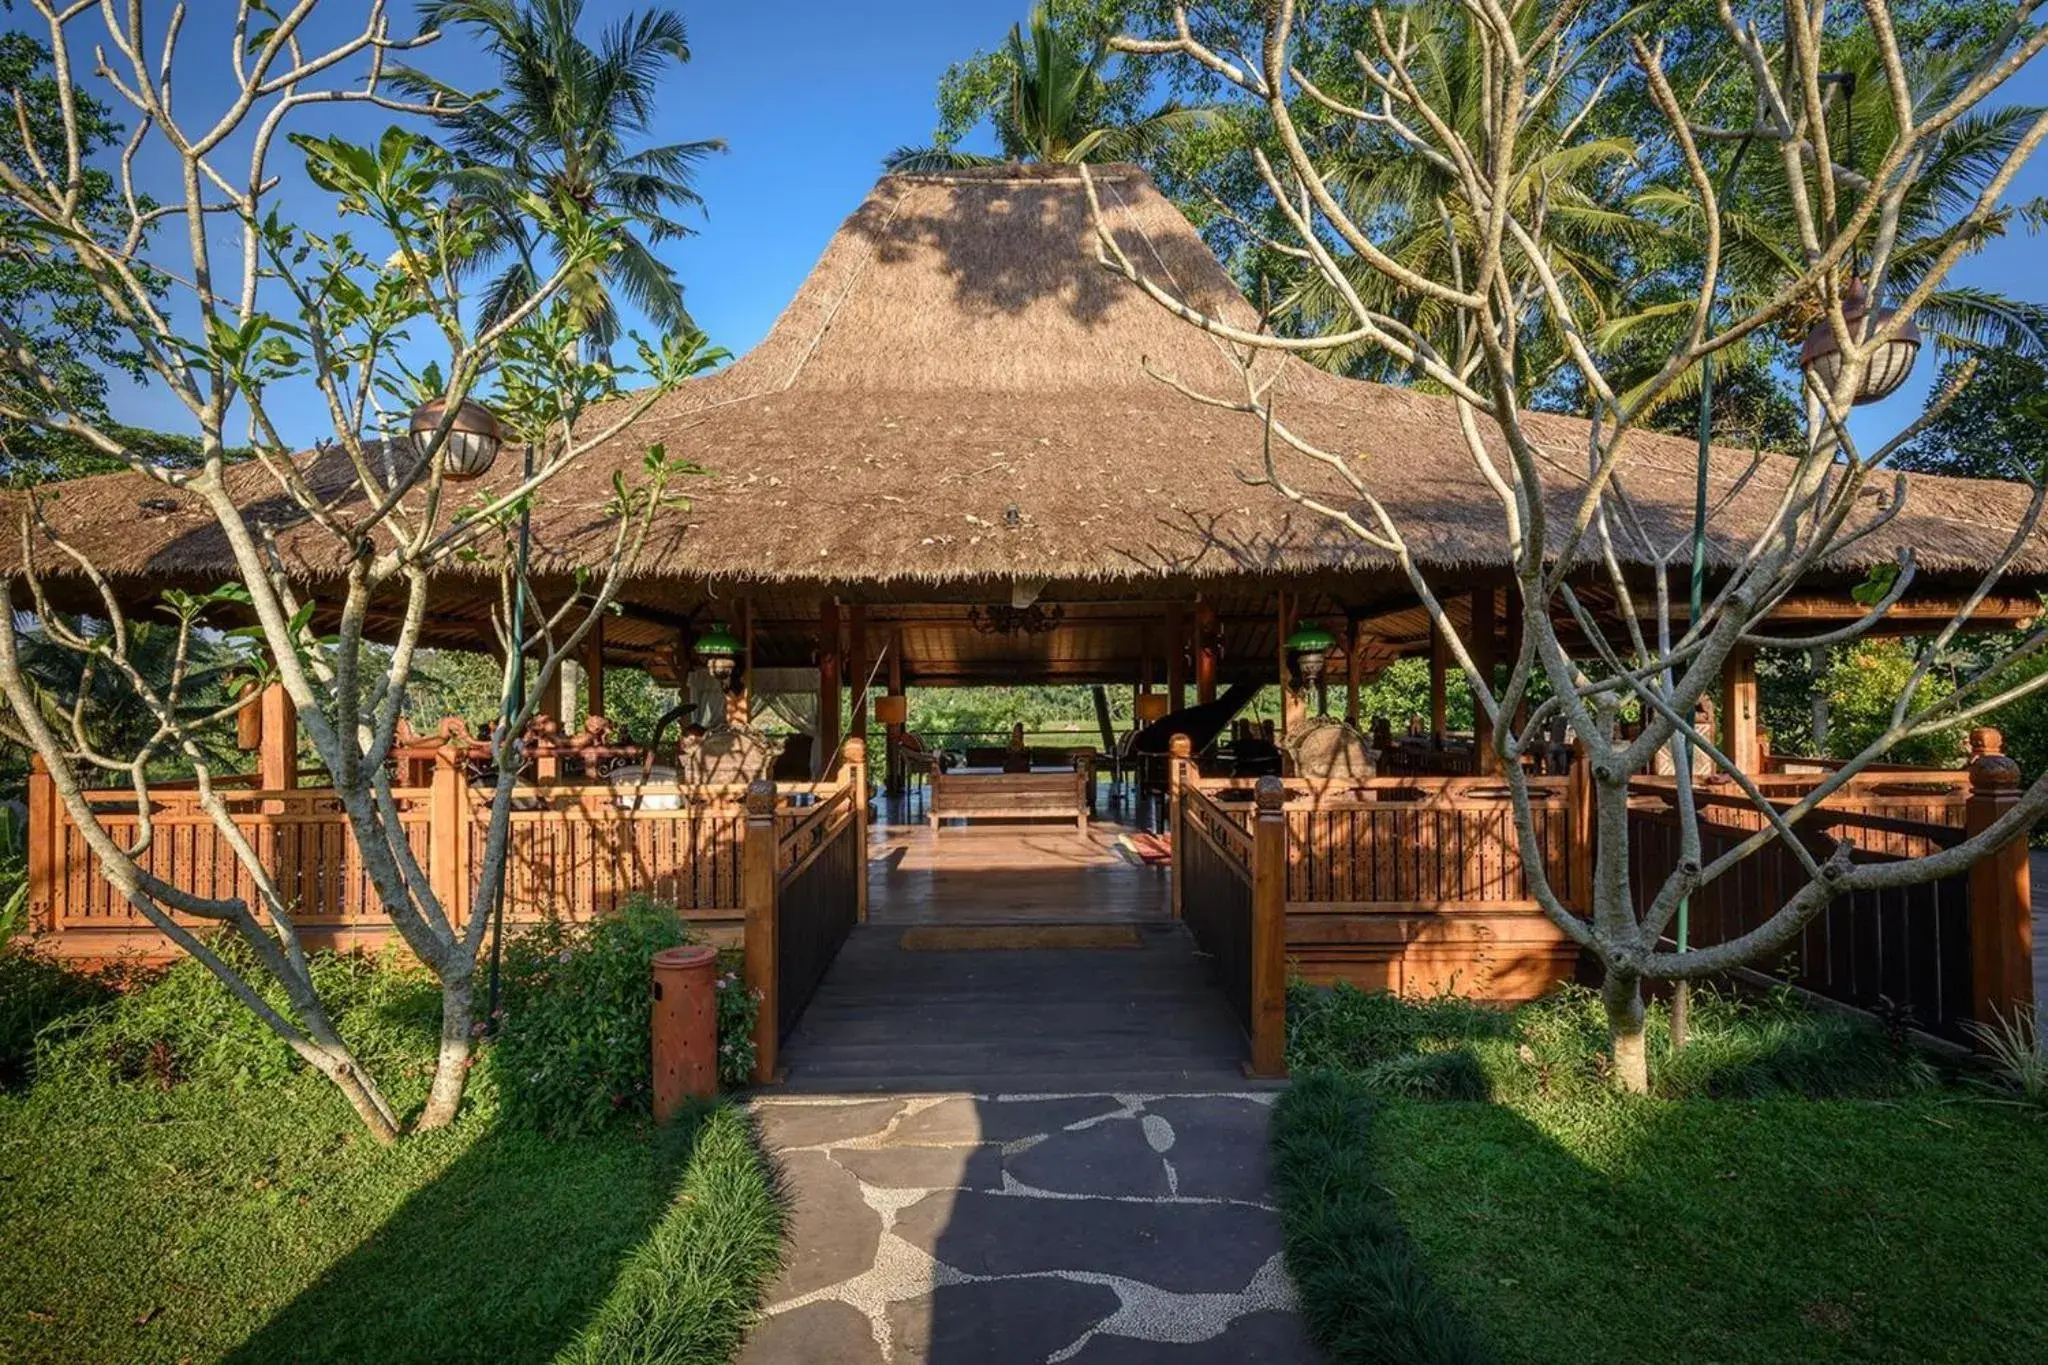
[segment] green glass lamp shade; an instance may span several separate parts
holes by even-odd
[[[722,622],[714,622],[710,630],[695,642],[695,653],[707,671],[714,677],[722,679],[731,676],[743,649],[740,641],[727,630]]]

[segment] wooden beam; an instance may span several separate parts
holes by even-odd
[[[1364,672],[1365,656],[1362,644],[1364,628],[1356,621],[1347,619],[1346,636],[1344,643],[1346,663],[1346,683],[1345,724],[1356,729],[1359,723],[1360,688]]]
[[[1495,655],[1495,592],[1490,588],[1476,590],[1471,594],[1468,648],[1472,663],[1491,689]],[[1493,726],[1474,695],[1474,758],[1477,770],[1481,775],[1497,775],[1500,771],[1498,757],[1493,748]]]
[[[1195,683],[1197,704],[1204,704],[1216,700],[1218,660],[1216,641],[1219,621],[1213,605],[1204,601],[1197,603],[1195,614]]]
[[[297,787],[298,727],[295,705],[282,683],[271,683],[265,687],[258,703],[261,713],[258,776],[259,789],[266,791],[288,790]]]
[[[586,677],[588,705],[588,714],[594,717],[606,715],[604,647],[605,622],[601,614],[592,624],[583,645],[583,667]]]
[[[1287,659],[1286,641],[1294,629],[1297,603],[1290,593],[1282,592],[1279,596],[1277,620],[1277,673],[1282,695],[1281,735],[1288,736],[1299,733],[1305,717],[1305,694],[1293,686]]]
[[[1429,677],[1430,733],[1440,744],[1448,729],[1447,714],[1446,674],[1449,656],[1448,643],[1442,628],[1433,624],[1430,638]]]
[[[868,679],[873,664],[868,654],[866,609],[864,604],[856,602],[847,606],[849,688],[851,692],[849,735],[865,741],[868,727]]]
[[[1724,663],[1721,746],[1731,761],[1742,773],[1756,774],[1761,766],[1758,717],[1759,699],[1754,646],[1738,645]]]
[[[836,757],[841,744],[841,649],[839,605],[836,598],[826,596],[820,606],[817,648],[819,679],[819,706],[818,729],[813,752],[813,777],[822,778]]]
[[[1186,700],[1186,616],[1180,604],[1176,602],[1167,604],[1165,615],[1166,659],[1166,683],[1171,711],[1177,712],[1185,708]]]
[[[739,674],[726,696],[727,725],[737,728],[751,728],[751,706],[755,643],[755,625],[752,598],[742,598],[740,605],[740,626],[741,658],[739,662]]]

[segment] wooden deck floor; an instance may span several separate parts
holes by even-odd
[[[881,803],[870,834],[869,899],[871,922],[882,925],[1164,922],[1170,918],[1170,877],[1165,866],[1146,866],[1127,845],[1144,831],[1120,818],[1120,810],[1105,799],[1087,834],[1077,833],[1070,821],[950,823],[935,834],[923,820],[921,807],[914,801]]]

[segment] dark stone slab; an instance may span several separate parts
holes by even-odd
[[[941,1286],[925,1297],[891,1305],[889,1313],[896,1360],[941,1365],[970,1362],[1039,1362],[1074,1342],[1119,1306],[1118,1295],[1107,1287],[1045,1277],[1019,1281]]]
[[[1262,1311],[1240,1318],[1221,1334],[1204,1341],[1189,1343],[1149,1342],[1105,1334],[1096,1336],[1070,1360],[1076,1365],[1313,1365],[1321,1359],[1308,1338],[1300,1317],[1288,1312]]]
[[[1280,1246],[1279,1222],[1269,1211],[1240,1205],[1161,1204],[1093,1199],[1045,1199],[969,1192],[935,1195],[901,1212],[895,1225],[898,1234],[953,1267],[975,1275],[1029,1274],[1060,1270],[1110,1272],[1175,1292],[1239,1293]]]
[[[908,1143],[1005,1142],[1058,1130],[1076,1122],[1117,1111],[1121,1107],[1115,1097],[1090,1095],[1072,1098],[1042,1099],[997,1099],[967,1096],[949,1098],[906,1117],[891,1138]]]
[[[764,1140],[771,1149],[815,1146],[823,1143],[844,1141],[879,1133],[904,1106],[904,1100],[893,1099],[842,1104],[778,1103],[769,1099],[756,1103],[754,1110]]]
[[[791,1197],[792,1220],[786,1243],[789,1249],[788,1264],[768,1298],[771,1304],[849,1279],[872,1267],[882,1227],[880,1215],[864,1203],[856,1179],[821,1153],[802,1151],[782,1154],[781,1160]]]
[[[868,1185],[894,1189],[934,1189],[956,1187],[992,1190],[1002,1188],[1002,1155],[1000,1147],[987,1144],[976,1146],[891,1146],[875,1149],[842,1148],[832,1152],[833,1159]]]
[[[1270,1108],[1257,1102],[1228,1096],[1164,1098],[1147,1102],[1147,1112],[1165,1120],[1173,1129],[1174,1141],[1167,1155],[1175,1167],[1179,1193],[1184,1196],[1262,1201],[1270,1196],[1269,1145]]]
[[[1039,1143],[1008,1157],[1007,1168],[1023,1184],[1050,1191],[1069,1194],[1163,1197],[1171,1192],[1164,1162],[1147,1139],[1140,1122],[1134,1118],[1108,1120],[1077,1131],[1056,1131]]]
[[[884,1365],[884,1357],[867,1318],[849,1305],[834,1301],[822,1301],[764,1319],[748,1336],[739,1356],[739,1365],[785,1365],[799,1361],[809,1365]]]

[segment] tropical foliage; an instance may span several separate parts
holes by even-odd
[[[703,208],[694,180],[703,159],[725,145],[718,139],[640,145],[652,127],[658,94],[691,56],[683,19],[662,6],[627,15],[592,41],[583,35],[584,0],[429,0],[421,9],[422,30],[460,28],[476,39],[498,62],[499,89],[469,99],[418,71],[400,73],[404,85],[452,105],[442,122],[459,167],[455,184],[493,210],[482,259],[503,263],[482,297],[482,320],[487,326],[536,291],[552,269],[544,241],[532,231],[520,198],[533,193],[593,218],[618,222],[610,253],[577,269],[564,291],[593,353],[606,353],[622,334],[620,303],[630,303],[664,333],[690,328],[682,285],[654,249],[693,232],[676,214]]]

